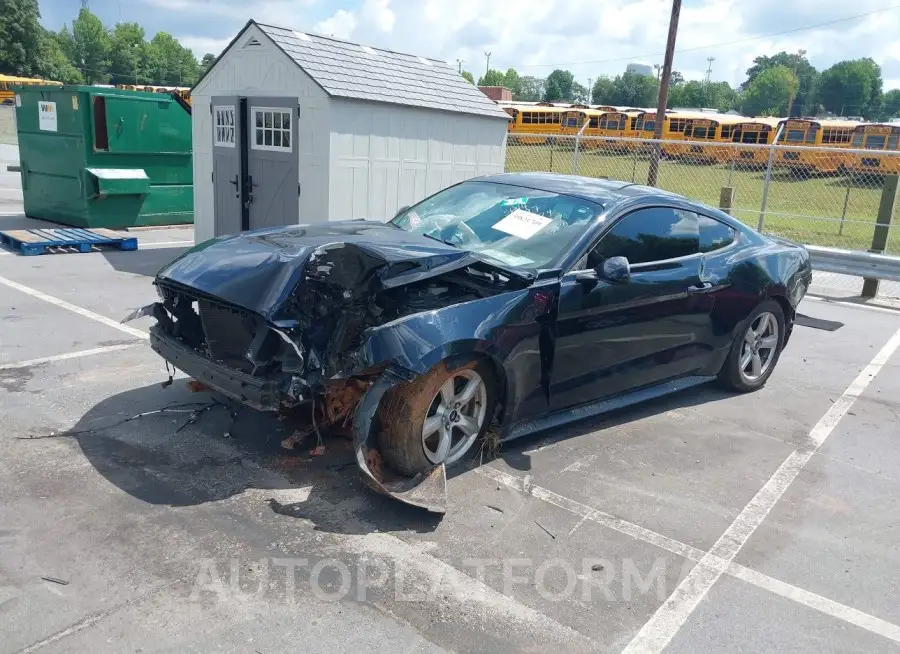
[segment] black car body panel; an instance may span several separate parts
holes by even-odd
[[[655,189],[622,183],[555,175],[519,174],[480,179],[580,196],[603,207],[603,213],[551,270],[532,272],[511,270],[479,255],[387,224],[359,221],[261,230],[212,240],[194,247],[161,270],[155,281],[163,299],[151,310],[159,322],[150,335],[154,350],[181,370],[233,398],[260,409],[273,410],[323,395],[329,386],[350,379],[364,379],[378,394],[445,361],[451,366],[480,356],[490,360],[500,383],[497,429],[508,438],[705,381],[717,375],[745,318],[762,301],[771,297],[783,306],[789,336],[797,306],[812,279],[808,251],[786,240],[759,234],[722,212]],[[632,268],[630,282],[621,284],[584,274],[579,262],[621,216],[636,209],[662,204],[702,213],[730,226],[737,235],[731,245],[706,253]],[[365,466],[367,450],[375,447],[373,417],[378,402],[370,395],[362,397],[355,419],[358,459],[370,484],[409,503],[439,511],[446,505],[434,494],[444,481],[443,467],[420,481],[431,490],[418,495],[410,479],[385,486]]]

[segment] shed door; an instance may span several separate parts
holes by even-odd
[[[297,98],[248,98],[249,155],[248,160],[248,186],[250,190],[249,219],[250,229],[299,224],[299,181],[297,145]]]
[[[241,164],[241,151],[244,140],[241,134],[241,124],[239,112],[239,99],[235,97],[220,97],[212,99],[213,161],[215,235],[234,234],[242,231],[241,192],[242,187]]]

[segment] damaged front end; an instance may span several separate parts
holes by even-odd
[[[438,512],[446,511],[446,475],[443,463],[411,479],[396,475],[379,456],[376,417],[384,393],[417,375],[411,360],[423,364],[441,348],[442,333],[415,336],[401,326],[406,316],[434,314],[447,307],[488,298],[527,286],[527,282],[477,260],[464,250],[410,235],[386,225],[355,225],[338,224],[310,233],[312,227],[244,234],[200,245],[165,267],[154,280],[161,300],[126,317],[126,321],[151,314],[157,321],[150,329],[150,346],[166,361],[209,387],[245,405],[264,411],[281,411],[310,403],[317,431],[352,425],[357,462],[368,485],[405,503]],[[441,321],[429,318],[429,327]]]

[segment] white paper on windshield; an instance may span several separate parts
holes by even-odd
[[[493,228],[511,235],[525,240],[529,239],[553,221],[547,217],[517,208],[493,226]]]

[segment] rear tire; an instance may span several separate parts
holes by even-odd
[[[740,392],[752,392],[764,386],[774,370],[780,355],[786,333],[783,310],[776,300],[766,300],[758,305],[740,326],[728,356],[718,375],[719,383],[728,389]]]
[[[475,359],[451,371],[445,362],[441,362],[423,375],[388,391],[379,410],[379,447],[387,465],[400,473],[412,476],[426,471],[441,463],[451,465],[462,459],[475,443],[482,438],[493,416],[495,404],[495,384],[491,366],[486,360]]]

